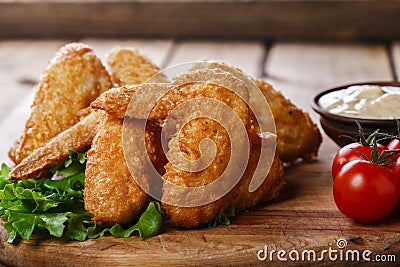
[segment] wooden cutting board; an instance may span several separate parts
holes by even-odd
[[[272,248],[277,251],[282,249],[288,253],[292,250],[297,250],[301,258],[303,252],[309,250],[316,251],[316,261],[293,261],[288,258],[287,265],[305,265],[321,263],[318,259],[324,249],[334,249],[340,251],[336,243],[340,239],[346,240],[347,246],[341,250],[344,254],[349,250],[359,250],[360,254],[367,249],[373,251],[369,258],[374,259],[376,254],[395,255],[400,262],[400,209],[396,210],[389,218],[380,223],[371,225],[358,224],[343,216],[337,209],[332,197],[332,181],[330,175],[331,159],[338,148],[325,136],[318,160],[306,164],[300,163],[286,168],[287,186],[279,198],[272,203],[261,204],[249,211],[241,213],[233,219],[231,226],[220,226],[214,229],[203,228],[190,230],[174,228],[167,220],[160,235],[148,239],[104,237],[83,242],[64,241],[46,236],[34,236],[33,240],[27,241],[22,240],[14,244],[7,244],[7,234],[4,228],[0,227],[0,261],[7,265],[14,266],[129,266],[133,265],[148,266],[170,265],[175,266],[198,265],[254,265],[267,264],[271,266],[280,265],[284,262],[279,261],[275,252],[272,262],[269,258],[262,262],[258,259],[257,252],[267,246],[269,254]],[[331,261],[326,253],[321,261],[328,265],[344,265],[345,261]],[[394,267],[395,263],[391,262],[386,264]],[[378,266],[385,266],[383,262]]]

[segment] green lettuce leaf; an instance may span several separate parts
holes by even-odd
[[[128,237],[137,232],[139,237],[143,238],[147,238],[152,236],[157,235],[162,225],[162,218],[164,213],[159,202],[153,201],[149,203],[147,208],[139,218],[137,222],[132,226],[128,228],[125,228],[119,224],[114,225],[110,228],[100,226],[96,224],[88,229],[88,234],[89,238],[96,238],[104,235],[107,233],[117,237]]]
[[[5,164],[4,163],[1,165],[0,174],[0,189],[3,189],[5,185],[10,183],[10,180],[8,179],[9,175],[10,171],[11,173],[11,168],[10,168]],[[0,198],[1,200],[1,196]]]
[[[232,217],[236,215],[235,209],[233,205],[230,205],[225,212],[226,213],[219,214],[212,220],[208,223],[208,227],[210,228],[214,228],[218,226],[219,225],[224,225],[226,226],[231,224],[229,217]]]
[[[134,225],[126,229],[117,224],[109,228],[96,224],[84,208],[83,194],[85,177],[86,153],[80,153],[73,151],[69,151],[69,158],[59,165],[49,168],[56,179],[43,178],[39,179],[29,179],[18,181],[8,180],[11,169],[4,164],[1,165],[0,174],[0,216],[3,220],[3,226],[8,233],[8,242],[12,243],[18,237],[28,240],[35,231],[46,231],[51,235],[57,237],[63,237],[70,240],[84,241],[88,238],[95,238],[108,234],[118,237],[128,237],[136,233],[143,238],[157,235],[162,225],[163,212],[159,202],[151,202],[145,211]]]

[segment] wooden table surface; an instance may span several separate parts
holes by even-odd
[[[233,225],[214,229],[184,230],[168,229],[158,236],[144,241],[127,239],[109,248],[99,245],[98,240],[63,244],[65,255],[52,256],[39,262],[30,251],[39,251],[34,244],[24,241],[17,245],[0,244],[0,260],[7,264],[24,266],[46,265],[50,266],[63,265],[97,265],[124,264],[113,252],[126,248],[134,249],[136,254],[124,255],[133,261],[129,263],[143,265],[160,263],[163,258],[166,264],[181,265],[192,264],[225,265],[257,265],[261,263],[255,253],[266,245],[277,250],[284,249],[288,252],[292,249],[313,249],[320,252],[329,247],[336,248],[336,241],[342,238],[347,241],[349,249],[372,250],[374,254],[396,255],[398,266],[400,261],[400,210],[396,211],[390,218],[376,225],[357,224],[343,216],[337,209],[332,198],[332,183],[330,175],[330,164],[337,147],[324,133],[318,160],[307,164],[300,164],[286,168],[287,186],[281,197],[269,205],[262,204],[248,212],[244,212],[233,220]],[[114,40],[83,39],[82,41],[92,46],[103,58],[111,48],[117,46],[136,47],[161,67],[202,59],[222,60],[239,67],[253,76],[264,78],[302,109],[309,112],[314,121],[318,122],[318,116],[310,109],[310,101],[317,92],[329,87],[361,81],[396,80],[400,75],[400,42],[382,43],[272,43],[260,41],[204,41],[163,39],[159,40],[138,39]],[[62,45],[75,40],[9,40],[0,42],[0,162],[9,162],[6,152],[21,130],[29,113],[29,107],[38,77],[56,50]],[[80,250],[90,251],[94,248],[103,250],[95,255],[83,254]],[[318,262],[289,262],[293,265],[317,264]],[[52,253],[53,240],[46,247],[46,252]],[[343,264],[343,262],[326,260],[325,264]],[[275,261],[264,263],[275,265],[281,264],[275,257]],[[5,232],[0,230],[0,239],[4,238]]]

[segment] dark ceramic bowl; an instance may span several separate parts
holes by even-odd
[[[326,94],[335,91],[347,88],[347,87],[355,85],[368,85],[391,86],[395,86],[400,87],[400,82],[365,82],[361,83],[355,83],[346,85],[323,91],[315,96],[311,104],[314,111],[316,111],[320,116],[320,124],[327,135],[337,144],[342,147],[354,141],[345,136],[353,137],[358,140],[359,135],[356,120],[360,123],[364,131],[366,136],[372,133],[379,128],[381,132],[393,134],[397,134],[397,127],[396,120],[392,119],[365,119],[346,117],[330,113],[326,110],[319,106],[318,102],[321,97]],[[400,102],[399,107],[400,109]]]

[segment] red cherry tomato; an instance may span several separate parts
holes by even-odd
[[[363,158],[358,152],[357,154],[357,150],[367,157],[369,159],[371,156],[372,151],[373,147],[371,146],[363,146],[362,144],[358,143],[351,143],[341,148],[337,153],[333,161],[332,166],[332,176],[334,180],[336,176],[345,164],[354,160],[363,160]],[[387,150],[388,148],[382,144],[378,144],[378,153],[380,154],[383,150]]]
[[[400,150],[400,140],[398,139],[395,139],[391,140],[391,142],[389,142],[388,146],[387,146],[389,150]],[[397,154],[390,158],[394,161],[395,163],[396,161],[400,156],[400,153]]]
[[[400,184],[400,157],[398,157],[396,162],[394,162],[394,164],[392,166],[392,170],[393,172],[397,177],[399,181]]]
[[[359,222],[366,223],[376,222],[385,218],[394,210],[398,202],[400,193],[399,191],[400,187],[397,178],[393,172],[387,168],[364,160],[355,160],[344,165],[337,175],[334,181],[333,193],[335,202],[340,211],[346,216]]]

